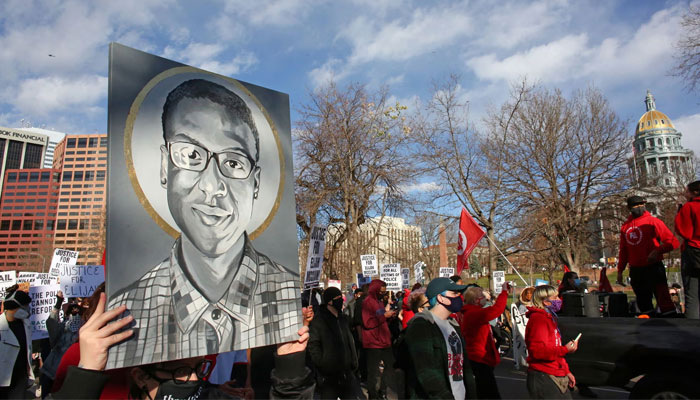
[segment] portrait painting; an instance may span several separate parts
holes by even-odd
[[[301,322],[298,253],[296,234],[288,95],[192,67],[113,43],[110,47],[109,104],[109,149],[106,270],[108,307],[127,306],[126,314],[134,317],[132,337],[110,349],[107,367],[116,368],[173,360],[269,345],[293,340]]]

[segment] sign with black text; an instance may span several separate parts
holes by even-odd
[[[73,265],[77,264],[79,252],[75,251],[60,249],[55,249],[54,252],[49,272],[50,276],[57,278],[59,275],[59,270],[62,265]]]
[[[402,289],[409,289],[410,281],[410,269],[408,268],[403,268],[401,269],[402,283]]]
[[[362,273],[365,276],[370,276],[368,277],[379,275],[377,257],[373,253],[368,255],[361,255]]]
[[[87,297],[91,296],[97,287],[104,282],[104,267],[101,265],[75,265],[59,263],[60,288],[65,298],[80,297]]]
[[[60,289],[58,284],[50,284],[52,285],[31,286],[29,289],[29,294],[32,299],[30,306],[30,316],[29,318],[31,329],[32,340],[48,338],[48,332],[46,326],[46,321],[49,317],[52,310],[56,303],[56,295]]]
[[[498,295],[501,293],[503,284],[504,284],[506,280],[505,275],[505,271],[494,271],[492,272],[493,284],[493,289],[495,294]]]
[[[414,269],[415,283],[419,283],[422,284],[424,283],[424,279],[423,270],[426,264],[421,261],[422,262],[419,262],[414,265]]]
[[[401,269],[399,263],[394,263],[390,264],[385,264],[381,266],[380,279],[384,281],[386,285],[387,290],[396,291],[400,291],[402,287]]]
[[[445,267],[441,267],[439,270],[439,277],[444,277],[449,278],[455,274],[455,268]]]
[[[6,295],[6,289],[16,284],[16,271],[0,271],[0,302],[4,299]]]
[[[325,247],[325,238],[326,228],[321,226],[314,225],[311,231],[311,235],[309,241],[309,248],[307,260],[307,265],[304,283],[304,289],[318,287],[322,270],[323,258]]]

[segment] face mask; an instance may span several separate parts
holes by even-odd
[[[444,296],[447,297],[451,301],[450,305],[446,305],[441,303],[444,307],[452,313],[456,313],[462,310],[463,302],[461,296],[450,297]]]
[[[30,315],[29,311],[25,308],[24,307],[17,310],[14,315],[14,318],[23,320],[24,319],[28,318]]]
[[[552,304],[545,307],[551,312],[555,314],[561,310],[562,305],[562,301],[561,299],[557,299],[555,300],[550,300]]]
[[[335,310],[340,311],[342,310],[343,303],[343,299],[341,298],[337,298],[339,299],[333,299],[331,303],[331,304]]]
[[[636,207],[631,209],[631,213],[635,218],[638,217],[639,217],[644,214],[645,210],[646,212],[645,206],[639,206],[641,207]]]
[[[204,398],[205,386],[205,381],[196,380],[183,383],[177,383],[172,380],[167,380],[159,385],[155,398],[152,400],[194,400]]]
[[[574,279],[574,286],[579,287],[581,282],[579,278],[575,278],[577,279]]]

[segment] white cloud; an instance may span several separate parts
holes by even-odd
[[[260,0],[256,1],[242,0],[230,0],[225,3],[225,15],[230,18],[229,22],[234,24],[249,23],[253,25],[264,26],[268,27],[273,26],[290,26],[298,23],[314,9],[324,2],[323,0]]]
[[[241,52],[231,59],[226,61],[221,61],[220,59],[227,49],[223,44],[217,43],[195,43],[190,43],[185,47],[179,49],[172,46],[167,46],[162,53],[164,57],[169,58],[206,70],[225,75],[233,75],[239,73],[248,69],[257,63],[258,59],[253,53],[245,51]]]
[[[401,190],[406,193],[417,192],[429,192],[439,190],[443,187],[435,182],[424,182],[422,183],[418,183],[406,185],[401,186]]]
[[[95,104],[107,96],[108,80],[105,76],[91,75],[73,79],[69,79],[57,76],[51,76],[25,80],[20,83],[17,93],[13,100],[13,105],[21,112],[31,115],[45,116],[53,112],[70,110],[74,112],[91,113],[100,110]]]
[[[678,131],[679,131],[683,134],[681,141],[683,147],[688,148],[694,151],[696,155],[700,156],[700,113],[690,115],[682,116],[672,121]]]
[[[329,60],[319,67],[313,69],[307,74],[310,80],[313,88],[317,88],[327,84],[332,81],[339,80],[343,78],[349,72],[346,70],[336,70],[343,63],[338,59],[334,58]]]

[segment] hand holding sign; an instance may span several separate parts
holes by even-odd
[[[115,333],[129,324],[134,319],[130,315],[118,320],[113,323],[108,323],[112,320],[117,317],[126,310],[126,306],[122,305],[112,310],[106,311],[105,308],[106,298],[104,293],[101,293],[98,305],[94,313],[79,331],[80,355],[80,367],[85,369],[100,370],[104,370],[107,360],[107,354],[109,347],[127,338],[133,334],[133,330],[129,329],[119,333]]]

